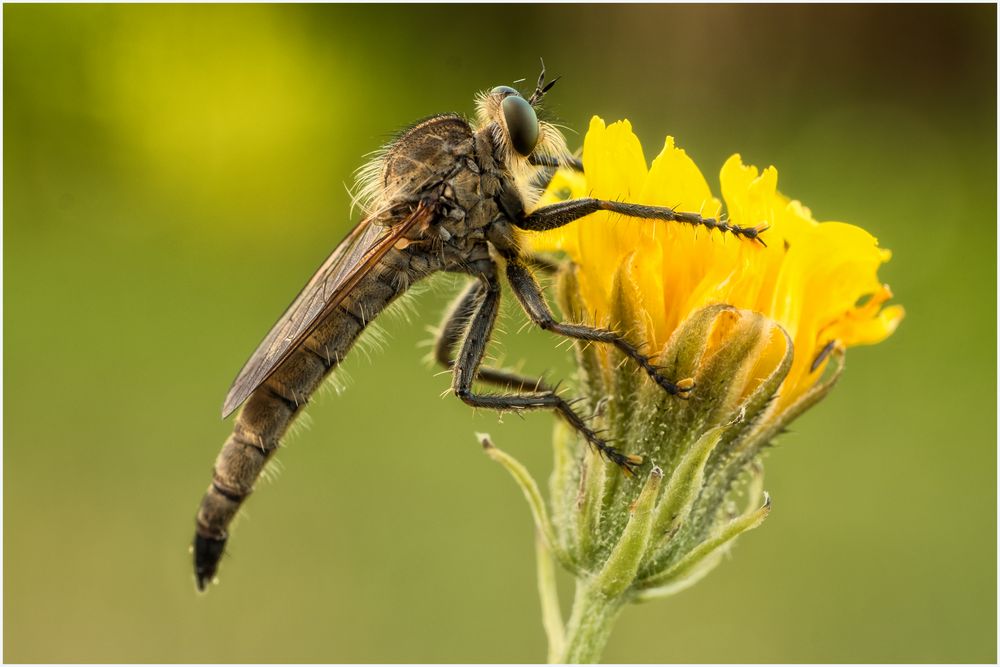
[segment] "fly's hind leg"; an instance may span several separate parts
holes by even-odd
[[[463,402],[474,407],[516,411],[539,409],[553,410],[576,430],[596,449],[609,460],[623,468],[627,473],[632,474],[636,466],[642,463],[642,457],[622,453],[600,438],[572,408],[570,403],[551,390],[526,392],[509,395],[478,394],[473,391],[473,381],[477,377],[499,310],[501,287],[495,276],[482,277],[482,298],[471,317],[459,354],[453,365],[453,391]]]
[[[470,284],[453,303],[446,314],[435,341],[434,350],[435,361],[446,368],[452,369],[455,363],[454,353],[470,320],[486,291],[485,284],[478,280]],[[476,380],[518,391],[547,391],[551,390],[542,379],[526,376],[504,369],[483,366],[478,368]]]
[[[531,320],[541,328],[568,337],[580,340],[600,342],[611,344],[633,360],[661,387],[667,392],[680,398],[687,398],[694,385],[693,379],[673,381],[661,375],[649,356],[643,354],[620,334],[610,330],[574,324],[564,324],[555,319],[544,298],[541,289],[529,270],[519,259],[512,257],[507,260],[507,277],[512,289]]]

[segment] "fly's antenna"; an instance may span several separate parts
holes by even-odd
[[[545,67],[543,59],[540,58],[541,67],[541,71],[538,78],[535,90],[528,101],[531,106],[535,106],[543,97],[555,84],[562,76],[558,76],[547,84],[545,84]]]

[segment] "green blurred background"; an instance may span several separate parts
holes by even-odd
[[[909,316],[887,344],[850,351],[848,372],[833,395],[798,424],[766,461],[774,513],[709,579],[672,599],[627,610],[605,654],[608,661],[996,661],[996,9],[992,6],[586,6],[4,6],[4,16],[4,658],[8,661],[539,661],[546,655],[535,590],[531,523],[519,491],[479,450],[472,433],[483,430],[542,476],[549,470],[550,416],[498,419],[441,396],[449,381],[422,362],[429,333],[455,285],[436,280],[411,322],[389,320],[390,342],[384,353],[350,358],[348,392],[322,398],[310,410],[311,427],[292,439],[277,483],[261,485],[235,531],[217,588],[196,596],[187,551],[196,507],[230,424],[219,420],[219,406],[232,377],[288,301],[351,225],[346,187],[364,156],[413,119],[439,111],[471,112],[474,91],[537,74],[539,55],[562,79],[548,106],[567,127],[583,131],[591,114],[632,120],[651,158],[669,132],[699,162],[715,188],[723,159],[738,150],[749,163],[778,165],[782,190],[808,204],[819,219],[851,220],[874,232],[896,255],[883,272]],[[571,364],[546,334],[518,331],[523,318],[511,310],[499,354],[530,369],[566,374]]]

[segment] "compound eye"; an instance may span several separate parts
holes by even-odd
[[[531,105],[523,97],[513,95],[504,98],[501,104],[510,140],[513,147],[519,154],[526,157],[531,154],[537,143],[539,135],[539,129],[537,116]]]
[[[501,95],[505,97],[512,95],[520,97],[520,92],[517,90],[509,86],[497,86],[491,90],[491,94],[496,95]]]

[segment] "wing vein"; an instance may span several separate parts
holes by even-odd
[[[376,223],[377,213],[359,222],[324,262],[275,324],[236,377],[225,400],[222,412],[224,418],[231,414],[287,360],[312,333],[380,262],[387,252],[419,222],[429,220],[433,215],[429,207],[421,203],[410,215],[396,224],[386,227]],[[362,325],[367,324],[367,318],[362,318]],[[361,304],[363,314],[365,304]]]

